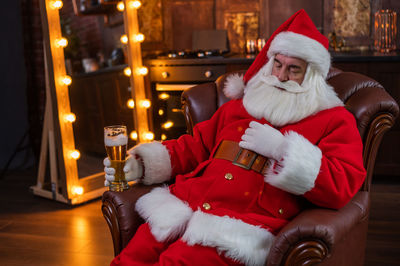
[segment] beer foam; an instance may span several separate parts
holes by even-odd
[[[105,136],[104,141],[106,146],[119,146],[126,145],[128,141],[128,137],[126,135],[120,134],[119,135],[113,136]]]

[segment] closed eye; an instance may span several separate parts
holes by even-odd
[[[281,68],[282,67],[282,63],[278,60],[275,58],[274,61],[274,66],[277,68]]]

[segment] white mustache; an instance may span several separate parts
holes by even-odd
[[[277,88],[283,89],[288,92],[295,93],[302,93],[307,91],[308,89],[304,87],[301,86],[301,85],[294,81],[290,80],[283,82],[279,81],[279,80],[276,76],[272,75],[261,75],[260,80],[264,83],[270,86],[273,86]]]

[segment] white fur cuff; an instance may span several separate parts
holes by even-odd
[[[192,245],[199,244],[203,246],[216,247],[217,251],[234,260],[248,265],[264,265],[272,243],[275,237],[273,234],[262,228],[242,222],[243,221],[225,216],[221,217],[204,213],[199,210],[194,213],[187,226],[187,228],[182,238],[188,245]]]
[[[136,146],[127,152],[133,156],[137,155],[136,154],[142,158],[144,167],[144,178],[143,183],[147,185],[168,181],[171,177],[172,170],[171,166],[171,162],[168,150],[164,145],[159,142],[154,141],[150,143],[144,143]]]
[[[140,216],[148,222],[152,233],[157,241],[161,242],[178,237],[183,233],[190,218],[193,212],[191,208],[185,203],[170,193],[168,187],[159,188],[155,188],[150,192],[139,198],[136,204],[136,209]]]
[[[231,99],[239,99],[243,97],[244,89],[245,85],[244,83],[243,76],[238,74],[232,74],[227,77],[223,91],[226,96]]]
[[[286,148],[285,146],[283,161],[280,161],[276,169],[270,169],[268,173],[265,176],[264,180],[271,185],[296,195],[302,195],[313,188],[321,166],[322,153],[320,149],[302,136],[290,130],[285,136],[287,143]]]

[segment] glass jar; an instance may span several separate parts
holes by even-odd
[[[387,53],[396,50],[397,23],[397,15],[395,11],[389,10],[380,10],[375,13],[374,32],[374,47],[376,51],[383,53]]]

